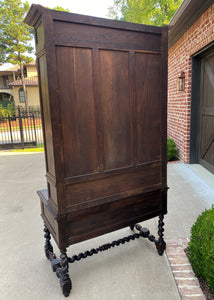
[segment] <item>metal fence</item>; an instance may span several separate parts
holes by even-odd
[[[30,147],[34,147],[43,142],[43,135],[42,128],[41,117],[39,113],[31,113],[27,115],[21,112],[19,108],[16,116],[0,117],[0,149],[23,148]]]

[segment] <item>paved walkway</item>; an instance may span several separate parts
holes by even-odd
[[[45,258],[43,248],[44,243],[43,234],[43,226],[41,218],[39,200],[35,190],[46,188],[44,154],[5,155],[0,153],[0,208],[1,212],[0,227],[0,233],[1,245],[0,249],[1,261],[0,300],[26,300],[63,299],[57,278],[51,270],[49,261]],[[173,300],[182,299],[179,291],[167,255],[160,257],[157,253],[154,245],[147,240],[140,239],[91,257],[85,260],[70,265],[70,274],[73,284],[73,288],[69,297],[74,300],[84,300],[88,299],[95,300],[128,300],[132,299],[141,300]],[[214,198],[214,189],[187,166],[181,163],[168,165],[168,182],[169,188],[168,213],[165,219],[165,234],[166,242],[190,237],[190,229],[196,218],[204,209],[209,207]],[[130,234],[130,228],[124,229],[87,241],[69,247],[68,252],[69,256],[103,244]],[[148,227],[153,234],[157,233],[157,219],[153,219],[143,223],[143,226]],[[57,249],[53,242],[57,253]]]

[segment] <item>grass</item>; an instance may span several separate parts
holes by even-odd
[[[24,149],[14,149],[9,151],[12,152],[24,152],[22,153],[27,152],[44,152],[44,148],[26,148]]]
[[[41,143],[36,145],[38,146],[34,148],[17,149],[10,150],[10,152],[22,152],[26,153],[31,152],[44,152],[44,145],[45,144]]]

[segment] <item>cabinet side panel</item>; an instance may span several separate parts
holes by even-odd
[[[36,33],[35,37],[36,45],[36,51],[38,52],[44,48],[44,28],[43,23],[39,23],[41,24],[37,27],[39,28],[36,28],[35,33]]]
[[[44,55],[38,59],[39,65],[39,72],[41,95],[41,101],[43,116],[43,120],[44,132],[46,147],[46,156],[47,172],[48,172],[55,176],[55,165],[54,161],[53,144],[52,128],[51,119],[49,97],[48,86],[47,69],[46,60],[46,56]]]
[[[129,75],[129,53],[121,51],[110,51],[100,50],[100,57],[101,96],[102,110],[103,128],[104,150],[104,168],[105,170],[121,168],[122,167],[127,167],[131,165],[131,149],[132,145],[131,136],[131,111]]]
[[[65,176],[67,177],[96,172],[99,168],[98,161],[98,155],[97,150],[98,144],[96,122],[94,97],[93,82],[93,74],[92,51],[91,49],[87,49],[70,47],[56,47],[57,61],[57,66],[59,87],[61,114],[62,128],[63,142],[64,160]]]
[[[156,161],[161,159],[161,140],[160,136],[161,130],[161,114],[160,91],[160,77],[161,55],[140,53],[136,53],[135,56],[136,99],[137,101],[137,135],[137,164],[140,164],[151,161]]]

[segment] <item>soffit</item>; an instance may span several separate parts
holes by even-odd
[[[169,48],[171,48],[186,31],[194,24],[197,20],[214,2],[214,0],[184,0],[169,23],[170,28],[169,31]]]

